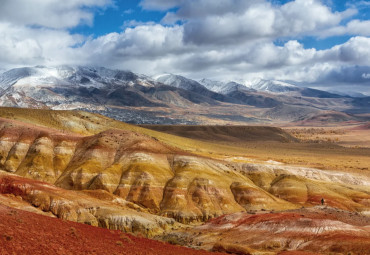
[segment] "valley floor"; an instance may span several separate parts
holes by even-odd
[[[206,142],[197,144],[198,149],[192,152],[211,157],[230,158],[235,157],[243,160],[254,162],[271,160],[286,164],[330,170],[337,170],[345,172],[364,174],[370,176],[370,130],[368,125],[358,124],[356,125],[344,125],[336,128],[330,127],[284,127],[280,130],[269,127],[251,126],[247,127],[237,126],[186,126],[176,125],[172,126],[166,125],[143,125],[143,127],[175,135],[195,139]],[[292,137],[288,137],[284,131],[287,131]],[[295,138],[301,141],[294,140]]]

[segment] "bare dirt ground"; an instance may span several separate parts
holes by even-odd
[[[45,255],[50,254],[71,255],[84,254],[115,255],[113,254],[141,255],[145,254],[152,255],[171,255],[176,254],[193,255],[200,254],[198,255],[214,254],[201,250],[196,250],[172,245],[165,243],[131,235],[125,234],[119,231],[115,231],[62,220],[7,207],[0,205],[0,255],[26,254],[30,254],[34,255],[39,254]]]

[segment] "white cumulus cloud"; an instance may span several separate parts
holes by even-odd
[[[164,13],[161,23],[136,21],[134,15],[130,15],[131,20],[122,22],[122,30],[97,37],[87,37],[69,32],[70,28],[85,24],[92,26],[96,8],[103,9],[115,4],[113,0],[33,0],[3,0],[0,9],[0,67],[5,68],[16,66],[44,64],[49,65],[67,64],[94,65],[126,69],[150,75],[165,72],[177,73],[196,78],[206,77],[225,80],[245,80],[257,78],[292,80],[303,83],[324,83],[328,86],[344,82],[369,86],[370,46],[369,20],[362,20],[353,18],[359,11],[359,5],[352,5],[342,12],[336,12],[322,0],[300,0],[290,1],[284,4],[276,4],[276,1],[257,0],[141,0],[140,5],[145,11],[159,10]],[[305,48],[301,39],[307,36],[323,38],[339,35],[353,36],[347,42],[322,50]],[[277,45],[276,41],[285,42]]]

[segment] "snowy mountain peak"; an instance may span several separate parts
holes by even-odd
[[[284,93],[289,92],[296,91],[300,90],[300,88],[294,85],[285,82],[274,80],[265,80],[261,79],[256,81],[249,85],[249,87],[259,91],[274,93]]]
[[[179,75],[169,74],[162,74],[154,77],[153,77],[156,81],[164,84],[170,86],[187,90],[196,90],[200,88],[204,89],[204,86],[203,86],[195,80],[189,79]]]
[[[222,91],[222,87],[226,84],[224,83],[219,81],[215,81],[208,79],[205,78],[201,80],[198,82],[208,89],[215,92],[219,92],[218,93]]]
[[[247,91],[255,91],[254,89],[248,88],[248,87],[244,85],[233,81],[225,83],[226,82],[215,81],[208,79],[203,79],[201,80],[200,81],[200,85],[201,84],[208,89],[215,92],[220,93],[225,95],[234,91],[242,90]]]
[[[39,86],[64,86],[69,85],[100,88],[109,85],[121,85],[130,86],[137,84],[144,86],[154,86],[151,79],[143,75],[138,75],[129,71],[113,70],[101,67],[90,67],[80,66],[76,67],[72,66],[60,66],[54,67],[36,66],[32,67],[16,68],[0,74],[0,87],[5,90],[11,86],[21,87],[26,86],[36,87]]]
[[[5,89],[17,82],[19,80],[32,75],[36,73],[35,72],[34,68],[26,67],[22,68],[20,68],[12,69],[1,74],[0,77],[0,87],[3,89]]]

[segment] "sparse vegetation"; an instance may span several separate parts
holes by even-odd
[[[4,239],[7,241],[11,241],[13,238],[13,236],[8,234],[3,234]]]
[[[74,237],[78,237],[78,236],[76,228],[72,227],[70,227],[69,232],[70,230],[70,234]]]
[[[339,136],[346,134],[346,132],[344,129],[322,128],[295,128],[286,130],[293,136],[304,142],[309,143],[322,143],[326,142],[331,143],[338,143],[339,141]]]
[[[120,238],[123,242],[132,243],[134,242],[129,238],[127,234],[122,233],[120,234]]]

